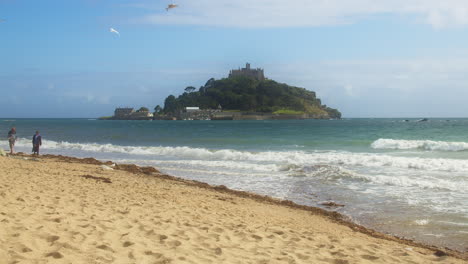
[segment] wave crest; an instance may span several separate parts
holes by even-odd
[[[421,140],[406,140],[384,139],[378,139],[371,144],[371,147],[375,149],[386,149],[403,150],[418,149],[434,151],[463,151],[468,150],[468,142],[447,142],[443,141]]]
[[[417,187],[430,189],[439,188],[464,192],[468,191],[466,181],[456,182],[449,179],[440,179],[434,178],[432,172],[447,172],[465,175],[468,171],[468,163],[464,160],[440,158],[401,157],[375,153],[356,153],[341,151],[271,151],[253,152],[230,149],[212,150],[204,148],[149,146],[122,146],[110,144],[58,142],[49,140],[43,140],[43,149],[59,153],[70,151],[98,153],[120,153],[127,154],[127,159],[140,155],[134,162],[148,162],[148,165],[157,164],[170,168],[183,168],[193,170],[193,168],[203,168],[223,173],[234,171],[265,176],[269,173],[287,174],[293,176],[320,177],[329,180],[335,180],[351,178],[382,184],[409,187]],[[30,147],[30,139],[20,139],[16,145],[20,147]],[[376,146],[389,141],[382,140],[374,142]],[[6,146],[8,141],[0,141],[0,146]]]
[[[438,158],[400,157],[382,154],[370,153],[356,153],[341,151],[271,151],[253,152],[230,149],[212,150],[204,148],[180,147],[146,146],[124,146],[109,144],[60,142],[48,140],[43,140],[43,150],[52,150],[56,152],[68,151],[73,150],[83,152],[106,153],[122,153],[131,156],[135,155],[173,157],[183,160],[216,161],[229,161],[238,162],[240,161],[265,165],[270,164],[279,171],[286,171],[304,167],[322,164],[335,165],[342,167],[355,167],[378,168],[382,167],[430,171],[461,172],[468,172],[468,163],[464,160]],[[30,140],[22,139],[17,142],[17,146],[26,147],[30,147]],[[374,142],[376,149],[383,142],[388,141],[383,140]],[[8,146],[6,141],[0,141],[0,145]]]

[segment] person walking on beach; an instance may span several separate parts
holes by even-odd
[[[42,144],[42,138],[38,131],[36,131],[35,135],[33,135],[32,143],[33,145],[33,150],[32,148],[33,155],[39,155],[39,149]]]
[[[10,131],[8,133],[8,138],[10,149],[10,154],[14,154],[14,146],[17,138],[16,137],[16,128],[14,127],[12,127]]]

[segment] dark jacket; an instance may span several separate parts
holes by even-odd
[[[33,145],[42,145],[42,140],[41,135],[36,135],[36,133],[33,137],[32,141]]]
[[[16,132],[12,130],[11,129],[8,133],[8,137],[9,141],[15,141],[16,139]]]

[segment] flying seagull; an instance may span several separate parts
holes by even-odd
[[[110,32],[113,33],[118,34],[116,35],[120,36],[120,33],[116,30],[114,28],[110,28]]]
[[[176,4],[169,4],[166,9],[166,11],[169,11],[171,9],[176,8],[179,6]]]

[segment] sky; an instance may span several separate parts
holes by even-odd
[[[229,70],[244,66],[247,61],[254,67],[264,68],[267,78],[315,91],[324,104],[339,109],[345,117],[468,117],[468,1],[464,0],[237,0],[50,0],[33,1],[12,0],[0,0],[0,118],[84,117],[88,118],[112,115],[115,108],[124,106],[153,108],[162,104],[169,94],[180,95],[187,86],[199,87],[212,77],[218,79],[227,77]],[[178,4],[177,8],[166,11],[167,4]],[[110,32],[110,28],[116,29],[121,35]]]

